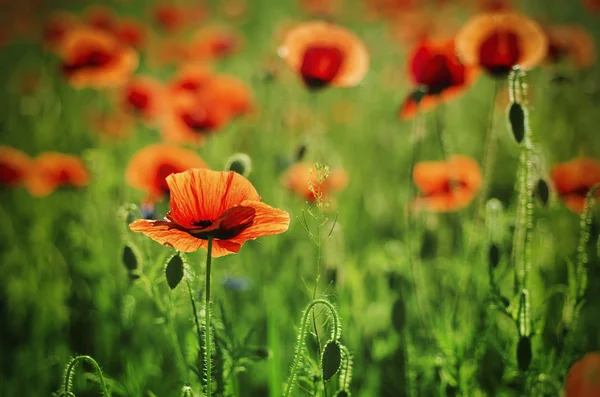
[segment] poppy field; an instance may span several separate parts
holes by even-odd
[[[600,397],[600,211],[595,203],[600,194],[600,74],[596,53],[600,35],[600,0],[261,0],[147,1],[0,0],[0,71],[2,75],[0,169],[0,396],[357,397],[504,396]]]

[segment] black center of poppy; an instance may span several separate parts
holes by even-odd
[[[198,110],[192,113],[190,112],[182,113],[180,116],[185,125],[194,131],[198,133],[203,133],[213,129],[217,126],[215,124],[207,114],[201,109],[196,109]]]
[[[344,59],[344,54],[339,48],[331,46],[314,46],[307,49],[304,54],[300,71],[304,82],[309,89],[318,89],[326,86],[336,77],[340,70]]]
[[[98,49],[93,49],[81,53],[79,56],[77,56],[72,60],[63,64],[63,72],[68,75],[82,69],[92,69],[99,68],[106,65],[111,62],[112,58],[111,54],[105,51]]]
[[[455,85],[462,84],[462,79],[456,82],[452,73],[448,58],[440,53],[430,58],[428,62],[423,65],[419,77],[419,83],[427,87],[427,93],[431,95],[436,95],[449,88]]]
[[[131,89],[127,96],[127,101],[134,109],[138,110],[142,110],[147,108],[149,104],[150,100],[148,93],[140,91],[141,90]]]
[[[199,221],[193,222],[194,225],[199,227],[204,228],[208,227],[212,225],[213,221],[209,220],[201,220]]]
[[[4,164],[0,163],[0,183],[9,185],[18,182],[21,177],[21,173],[17,169],[13,167],[8,164]]]
[[[513,32],[501,30],[503,31],[497,31],[484,40],[481,44],[480,49],[480,65],[495,77],[506,77],[513,67],[519,63],[522,53],[519,47],[519,37]]]

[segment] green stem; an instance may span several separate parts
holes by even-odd
[[[192,308],[194,320],[198,337],[199,342],[202,334],[201,329],[200,322],[198,317],[196,303],[193,294],[192,288],[189,279],[186,279],[187,289],[188,287],[188,292]]]
[[[333,319],[332,340],[337,341],[340,339],[341,333],[338,314],[333,305],[325,299],[315,299],[307,306],[302,315],[301,325],[296,346],[295,353],[290,376],[287,381],[284,393],[284,397],[289,397],[293,389],[297,377],[297,373],[306,337],[308,318],[313,308],[319,304],[325,305],[329,310]]]
[[[68,396],[72,395],[71,391],[72,385],[72,380],[74,375],[74,371],[77,365],[81,361],[85,361],[93,366],[100,383],[100,388],[103,396],[110,396],[100,367],[96,361],[90,356],[83,355],[75,357],[71,360],[66,369],[63,379],[63,389],[59,396]]]
[[[208,238],[207,256],[206,265],[205,292],[205,349],[206,393],[207,397],[211,397],[211,365],[212,367],[211,352],[212,343],[211,334],[211,288],[210,290],[211,262],[212,257],[211,255],[213,242],[212,238]]]

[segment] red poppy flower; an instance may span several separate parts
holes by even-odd
[[[318,89],[330,85],[340,87],[345,87],[357,85],[367,72],[369,63],[369,55],[362,41],[347,29],[330,23],[317,21],[299,25],[287,32],[282,46],[279,50],[279,54],[291,68],[300,74],[306,86],[311,89]]]
[[[600,0],[583,0],[583,4],[586,9],[587,10],[591,13],[596,14],[600,12]]]
[[[111,34],[100,30],[87,28],[79,28],[69,31],[64,40],[60,51],[63,61],[62,70],[68,81],[76,88],[90,87],[97,88],[103,88],[117,86],[126,82],[138,65],[138,54],[130,47],[122,44]]]
[[[245,242],[263,236],[283,233],[288,229],[290,220],[288,212],[273,208],[261,202],[261,198],[248,180],[234,172],[220,172],[203,169],[191,169],[185,172],[169,175],[166,180],[171,193],[170,210],[163,221],[137,220],[130,225],[130,229],[136,232],[141,232],[158,242],[184,252],[192,252],[202,248],[207,249],[209,237],[213,239],[212,256],[217,257],[238,252]]]
[[[31,171],[28,176],[27,185],[28,189],[33,196],[46,196],[50,194],[59,187],[79,187],[87,185],[89,181],[89,176],[86,167],[79,158],[75,156],[52,152],[46,152],[37,157],[32,164]]]
[[[145,41],[146,37],[146,32],[142,25],[135,20],[131,19],[124,18],[117,20],[113,29],[113,33],[118,39],[127,44],[139,50],[143,45]]]
[[[416,163],[413,173],[414,184],[420,189],[421,193],[414,203],[417,209],[423,208],[435,212],[443,212],[456,211],[468,206],[482,186],[482,177],[479,165],[474,159],[466,156],[453,156],[446,162],[442,161],[438,162],[430,161]]]
[[[190,56],[195,59],[210,60],[224,58],[231,55],[239,50],[241,45],[241,37],[231,29],[223,26],[209,26],[201,29],[196,33],[190,48]]]
[[[330,195],[335,192],[343,190],[348,185],[348,175],[343,169],[339,169],[331,171],[326,179],[324,179],[319,187],[317,170],[313,164],[305,163],[295,163],[285,173],[282,180],[285,187],[309,202],[314,203],[320,195],[323,200],[328,200]]]
[[[32,163],[32,162],[29,156],[19,150],[6,146],[0,146],[0,185],[10,187],[17,187],[25,182]]]
[[[555,64],[564,60],[571,61],[577,68],[587,68],[594,64],[596,57],[595,43],[593,38],[589,32],[583,28],[575,25],[571,26],[557,26],[548,28],[546,32],[548,39],[548,49],[546,61],[551,64]]]
[[[600,395],[600,353],[595,352],[586,354],[585,356],[573,364],[567,376],[565,387],[565,397],[595,397]]]
[[[454,40],[435,41],[425,40],[413,50],[409,58],[409,74],[414,84],[418,85],[424,93],[418,108],[424,110],[434,107],[439,103],[455,97],[473,83],[478,74],[478,69],[462,65],[455,53]],[[415,98],[415,92],[408,96],[400,110],[401,118],[406,119],[415,115],[418,107]]]
[[[547,43],[545,35],[537,23],[526,17],[515,13],[503,12],[496,13],[484,13],[476,16],[469,20],[456,36],[456,47],[458,55],[465,65],[479,66],[495,77],[506,77],[513,67],[519,65],[523,70],[528,70],[539,64],[546,57]]]
[[[149,121],[156,119],[162,109],[162,86],[160,82],[151,77],[145,76],[137,76],[124,86],[121,92],[121,101],[125,110],[129,111],[136,115],[141,116],[144,120]]]
[[[46,47],[47,48],[52,51],[57,51],[61,46],[65,37],[66,37],[68,32],[81,25],[77,17],[67,12],[56,12],[51,15],[45,25],[43,31],[43,40]]]
[[[168,4],[159,4],[152,10],[153,18],[158,26],[162,29],[170,33],[174,33],[184,28],[190,24],[200,22],[206,17],[207,13],[206,9],[200,6],[189,6],[185,7],[180,5]]]
[[[164,144],[155,144],[147,146],[139,151],[131,158],[125,174],[127,182],[132,186],[136,188],[147,192],[151,201],[159,200],[169,193],[169,187],[165,179],[170,175],[176,173],[180,173],[192,168],[208,168],[207,164],[194,152],[174,145]]]
[[[205,91],[208,84],[214,75],[210,69],[196,65],[187,65],[180,69],[176,76],[169,82],[168,87],[171,94],[176,94],[180,92],[199,93]]]
[[[568,209],[574,212],[580,213],[583,211],[587,194],[594,184],[600,183],[600,162],[591,158],[580,157],[567,162],[555,165],[552,170],[551,176],[558,193],[560,195]]]

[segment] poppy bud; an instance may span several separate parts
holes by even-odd
[[[268,348],[264,347],[256,347],[251,349],[250,353],[252,358],[256,360],[265,360],[271,357],[271,353]]]
[[[193,392],[191,388],[192,387],[186,386],[185,385],[182,389],[181,393],[181,397],[193,397]]]
[[[334,397],[349,397],[350,395],[350,394],[347,390],[343,389],[336,393]]]
[[[305,144],[303,144],[299,146],[296,153],[296,160],[297,162],[301,162],[304,158],[307,151],[307,145]]]
[[[251,158],[247,154],[243,153],[236,153],[228,158],[226,168],[226,170],[230,171],[234,171],[243,176],[247,178],[251,171],[252,163]]]
[[[498,265],[500,260],[501,254],[501,252],[499,248],[496,244],[491,244],[489,248],[488,255],[488,265],[493,269],[495,269]]]
[[[341,348],[339,342],[331,339],[326,345],[323,351],[321,359],[321,363],[323,380],[326,381],[330,380],[338,371],[341,365]]]
[[[530,337],[526,336],[520,338],[517,347],[517,361],[520,371],[526,371],[529,367],[531,363],[532,357],[532,350]]]
[[[122,255],[122,261],[128,271],[133,271],[137,269],[138,267],[138,263],[137,256],[133,249],[129,246],[127,245],[123,248]]]
[[[539,179],[536,185],[535,192],[536,195],[544,207],[547,207],[548,205],[550,193],[548,183],[543,179]]]
[[[184,266],[183,261],[180,255],[176,254],[170,258],[166,266],[165,273],[167,280],[167,282],[171,290],[175,289],[180,282],[183,278],[184,274]]]
[[[336,268],[331,267],[326,269],[326,277],[328,284],[334,286],[336,285],[338,276],[338,272]]]
[[[525,111],[521,104],[515,102],[510,105],[508,113],[508,118],[512,133],[517,143],[521,143],[524,138],[525,132]]]

